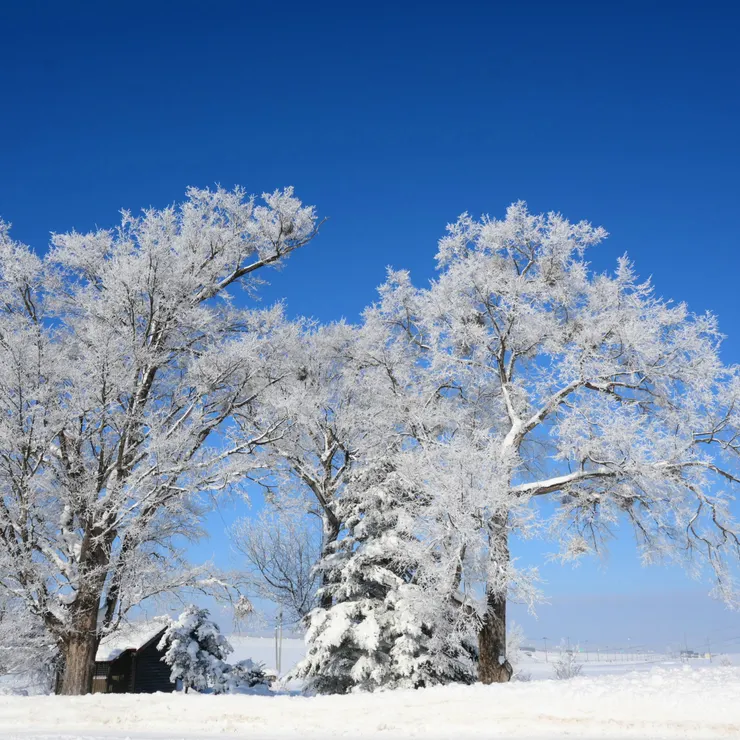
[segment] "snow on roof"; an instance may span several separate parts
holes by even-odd
[[[94,659],[99,662],[107,662],[115,660],[126,650],[138,650],[159,634],[167,626],[163,620],[152,620],[152,621],[123,624],[116,630],[102,639]]]

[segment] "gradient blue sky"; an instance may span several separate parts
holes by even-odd
[[[556,210],[606,226],[612,237],[591,256],[601,270],[627,250],[643,276],[653,275],[659,293],[717,313],[727,334],[726,361],[740,361],[737,213],[740,163],[738,9],[730,3],[694,2],[279,2],[0,2],[0,216],[14,223],[14,236],[44,250],[50,232],[113,225],[121,207],[163,206],[181,197],[187,185],[241,184],[255,193],[289,184],[330,219],[313,245],[295,256],[263,293],[265,302],[286,296],[290,312],[353,320],[372,298],[387,265],[410,268],[420,284],[432,277],[435,246],[446,224],[463,211],[500,215],[511,201],[525,198],[533,210]],[[724,611],[675,570],[640,569],[627,537],[617,543],[609,561],[573,569],[547,565],[543,570],[553,605],[541,609],[538,623],[516,612],[531,636],[619,642],[695,640],[714,630],[717,635],[740,636],[740,618]],[[237,512],[226,506],[211,522],[216,539],[197,548],[195,555],[227,557],[220,531]],[[524,560],[541,561],[543,548],[523,549]]]

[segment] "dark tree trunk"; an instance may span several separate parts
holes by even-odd
[[[478,635],[479,659],[478,675],[479,681],[485,684],[509,682],[513,672],[512,666],[506,658],[506,596],[489,593],[487,600],[488,610]]]
[[[480,682],[487,684],[509,682],[513,673],[513,669],[506,656],[506,592],[505,585],[496,589],[489,588],[487,592],[487,611],[478,634],[479,660],[478,676]],[[505,515],[494,518],[490,525],[489,536],[489,547],[493,570],[507,568],[509,561],[508,530],[508,517]]]
[[[64,695],[80,695],[90,693],[92,686],[95,664],[95,656],[98,646],[97,622],[98,610],[98,600],[88,596],[85,604],[81,604],[74,614],[70,633],[63,642],[63,676],[60,689],[60,693]]]

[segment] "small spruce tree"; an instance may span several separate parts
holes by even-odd
[[[264,670],[264,664],[249,659],[245,659],[233,665],[229,666],[227,678],[228,688],[229,692],[237,692],[246,690],[263,689],[269,689],[270,682]]]
[[[218,694],[227,689],[229,681],[229,666],[225,662],[226,657],[233,649],[216,624],[209,619],[209,611],[190,604],[177,619],[172,621],[158,644],[158,649],[164,651],[162,660],[171,667],[171,680],[175,682],[180,680],[185,693],[191,688],[200,691],[211,688]]]

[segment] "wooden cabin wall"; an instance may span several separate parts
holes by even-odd
[[[161,660],[162,654],[156,647],[158,640],[154,640],[139,651],[134,658],[133,673],[133,692],[138,693],[171,692],[175,690],[175,684],[170,681],[170,668]]]

